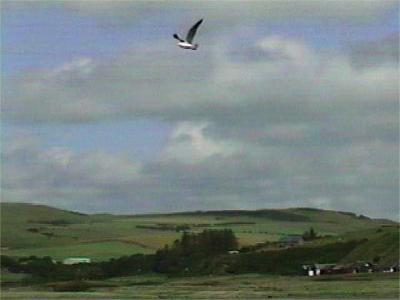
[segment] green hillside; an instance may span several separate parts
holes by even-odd
[[[397,225],[392,227],[384,227],[374,230],[365,231],[362,233],[354,233],[349,234],[347,238],[353,237],[357,234],[359,236],[364,233],[368,241],[355,248],[352,252],[343,259],[343,262],[368,261],[374,261],[379,264],[385,266],[389,266],[398,261],[399,261],[399,229]]]
[[[1,243],[2,249],[6,248],[13,249],[25,249],[33,247],[60,245],[66,245],[76,240],[79,233],[73,229],[97,222],[102,222],[111,220],[112,216],[89,216],[84,214],[62,210],[42,205],[38,205],[19,203],[1,203]],[[71,234],[62,234],[63,231],[71,231]]]
[[[312,227],[321,235],[330,235],[333,239],[347,233],[369,230],[374,233],[383,224],[393,224],[394,222],[383,220],[375,220],[350,213],[306,208],[294,208],[290,209],[245,211],[241,210],[229,211],[205,211],[150,215],[115,215],[97,214],[89,215],[66,211],[41,205],[9,203],[1,203],[1,238],[2,254],[19,256],[32,255],[42,256],[49,255],[59,259],[69,256],[87,256],[97,260],[137,253],[151,253],[180,237],[182,229],[197,232],[207,229],[232,229],[238,238],[241,246],[252,245],[269,241],[276,241],[289,234],[300,234]],[[377,240],[377,252],[380,244]]]

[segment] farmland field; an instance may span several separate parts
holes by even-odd
[[[232,229],[238,239],[239,247],[259,244],[256,251],[268,251],[272,243],[260,244],[277,241],[286,235],[303,233],[311,227],[322,237],[310,242],[306,242],[302,247],[320,247],[339,244],[343,242],[362,241],[335,262],[342,263],[377,260],[383,266],[393,265],[399,258],[399,229],[397,223],[385,220],[376,220],[350,213],[303,208],[275,210],[197,212],[156,215],[87,215],[39,205],[1,203],[1,254],[16,258],[30,256],[49,256],[59,261],[67,257],[75,256],[91,258],[95,262],[141,253],[145,254],[152,253],[179,238],[184,230],[197,234],[205,229]],[[385,273],[334,275],[311,278],[304,276],[284,276],[261,274],[249,274],[231,275],[227,272],[216,275],[192,277],[168,277],[164,275],[148,273],[138,276],[116,277],[94,281],[56,282],[52,278],[37,282],[28,274],[10,272],[5,268],[1,269],[1,299],[8,299],[211,299],[261,299],[278,297],[285,298],[397,298],[399,291],[398,274]],[[70,292],[70,286],[83,284],[84,291]]]
[[[332,211],[308,209],[293,209],[250,211],[231,211],[182,213],[158,215],[86,215],[40,205],[24,204],[1,203],[1,236],[2,254],[13,256],[48,255],[60,260],[66,256],[87,256],[95,260],[106,260],[113,257],[138,253],[152,253],[161,248],[166,244],[170,244],[182,235],[177,228],[184,226],[192,232],[199,232],[205,229],[221,229],[228,228],[233,230],[238,238],[240,246],[246,246],[269,241],[276,241],[288,234],[301,234],[312,226],[320,235],[330,235],[334,238],[345,233],[378,228],[382,222],[348,213]]]
[[[2,291],[2,299],[255,299],[280,298],[319,298],[330,299],[334,298],[383,299],[397,299],[399,288],[398,274],[386,274],[334,275],[316,278],[288,276],[272,276],[251,274],[230,276],[214,276],[182,278],[168,278],[164,276],[154,275],[134,276],[109,279],[110,280],[86,282],[91,286],[86,292],[54,292],[53,290],[59,283],[32,286],[28,287],[4,287]]]

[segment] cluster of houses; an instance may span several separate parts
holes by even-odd
[[[342,264],[321,264],[303,265],[303,269],[306,271],[306,275],[311,276],[316,276],[334,274],[343,274],[354,273],[352,274],[361,273],[384,272],[399,272],[400,267],[400,263],[397,263],[391,266],[387,267],[379,267],[373,263],[367,262],[356,262],[358,263]]]
[[[358,263],[340,264],[335,264],[331,263],[325,264],[320,264],[316,263],[311,265],[303,265],[306,275],[311,276],[317,276],[331,274],[361,273],[384,272],[399,272],[400,266],[400,262],[393,265],[384,267],[379,266],[370,262],[356,262]],[[288,248],[304,244],[305,242],[304,238],[299,235],[288,235],[279,240],[278,245],[281,248]]]

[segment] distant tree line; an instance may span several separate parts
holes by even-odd
[[[163,249],[158,251],[157,254],[162,256],[164,254],[171,254],[176,256],[191,257],[200,257],[211,256],[224,253],[230,250],[237,249],[238,245],[237,238],[231,229],[225,229],[223,230],[205,230],[199,234],[194,233],[184,232],[180,240],[176,240],[170,249],[167,244]]]
[[[231,230],[205,230],[197,234],[185,232],[180,239],[175,241],[171,246],[166,245],[163,249],[158,250],[155,254],[138,254],[112,259],[108,261],[87,264],[67,265],[56,263],[49,257],[37,257],[33,256],[17,259],[1,255],[1,267],[17,273],[28,273],[33,275],[31,280],[53,281],[91,279],[100,279],[112,277],[151,273],[163,273],[173,275],[191,275],[258,272],[276,274],[298,274],[302,272],[301,265],[309,263],[337,262],[365,240],[331,244],[317,247],[299,247],[276,251],[250,252],[231,255],[226,252],[238,248],[237,238]]]
[[[171,247],[167,245],[162,249],[157,251],[155,257],[155,271],[158,272],[165,273],[188,272],[197,263],[203,259],[216,256],[227,253],[227,251],[237,249],[238,245],[237,239],[232,230],[230,229],[226,229],[222,230],[205,230],[199,234],[184,232],[181,239],[175,241]]]
[[[190,230],[190,226],[188,225],[175,225],[163,224],[160,224],[156,225],[136,225],[136,228],[141,229],[149,229],[167,231],[172,231],[181,232],[183,231]]]
[[[3,255],[1,257],[1,267],[16,273],[28,273],[37,278],[57,280],[90,279],[97,279],[110,277],[154,272],[161,273],[176,273],[183,272],[193,265],[197,264],[201,259],[223,254],[238,247],[238,242],[232,230],[228,229],[222,230],[205,230],[199,233],[192,233],[184,232],[181,239],[175,241],[171,247],[167,245],[162,249],[153,254],[146,255],[142,254],[137,254],[118,258],[103,262],[87,264],[67,265],[55,263],[50,256],[42,257],[31,256],[18,259]]]

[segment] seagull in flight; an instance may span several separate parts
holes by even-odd
[[[191,27],[187,34],[186,39],[186,40],[181,39],[176,33],[172,36],[179,41],[178,45],[180,48],[187,49],[195,50],[198,48],[198,44],[194,44],[192,43],[197,30],[200,25],[203,21],[203,19],[201,19]]]

